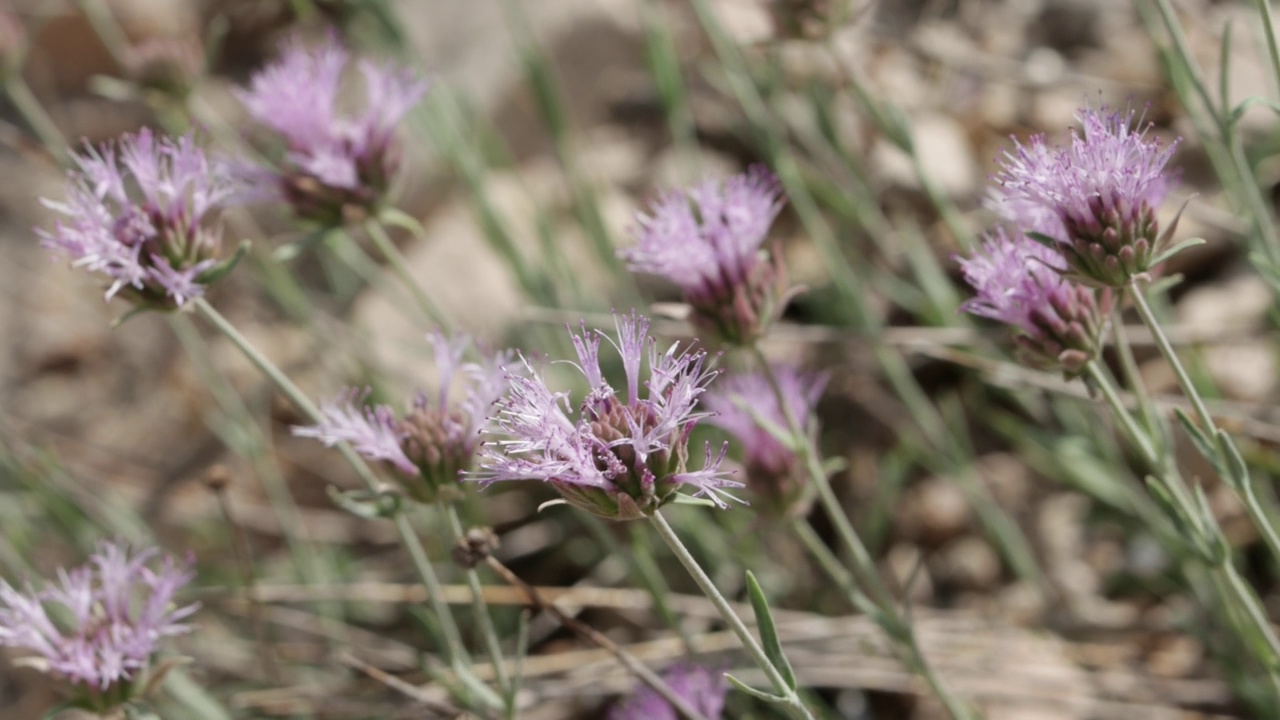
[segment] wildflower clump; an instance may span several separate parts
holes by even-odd
[[[472,341],[463,335],[451,341],[436,333],[430,337],[434,347],[440,390],[434,402],[422,391],[417,392],[408,412],[399,417],[390,405],[365,405],[369,390],[349,389],[334,400],[321,404],[323,421],[315,425],[292,428],[294,435],[318,439],[329,446],[342,442],[350,443],[354,450],[369,459],[388,462],[398,470],[401,484],[409,495],[420,502],[429,503],[451,497],[462,474],[471,469],[481,442],[481,431],[490,408],[507,389],[508,382],[504,367],[514,359],[510,352],[504,351],[487,356],[479,362],[464,362],[463,358]],[[451,402],[456,381],[460,381],[461,396],[457,403]]]
[[[103,541],[85,566],[59,571],[57,581],[38,589],[29,585],[20,591],[0,578],[0,644],[34,653],[22,663],[39,669],[68,684],[75,706],[101,713],[126,705],[141,694],[159,642],[165,637],[188,632],[191,626],[181,622],[197,610],[199,605],[175,606],[176,593],[193,579],[194,573],[167,555],[157,563],[160,553],[154,548],[132,553],[122,545]]]
[[[1059,253],[1018,233],[996,228],[972,256],[959,261],[966,281],[975,289],[975,295],[960,307],[964,311],[1001,322],[1012,327],[1024,361],[1037,367],[1059,369],[1070,378],[1080,374],[1088,362],[1098,356],[1102,342],[1101,336],[1110,307],[1110,293],[1074,283],[1063,275],[1067,263]]]
[[[330,227],[377,213],[403,158],[395,137],[396,126],[426,93],[427,83],[405,68],[362,60],[357,64],[364,81],[365,101],[361,112],[345,113],[338,108],[343,78],[350,64],[349,54],[332,35],[326,41],[311,49],[296,39],[289,43],[278,60],[253,76],[247,89],[237,94],[253,118],[276,133],[282,146],[273,166],[242,169],[256,199],[286,202],[299,218]]]
[[[74,265],[104,275],[110,283],[105,297],[120,296],[144,308],[167,310],[178,308],[204,293],[205,287],[227,272],[236,259],[221,260],[221,229],[215,217],[235,185],[231,178],[211,162],[189,134],[176,139],[156,136],[146,129],[99,148],[88,147],[72,157],[76,167],[69,172],[65,201],[44,200],[44,204],[63,216],[50,231],[38,230],[43,246],[68,255]]]
[[[1054,247],[1062,256],[1067,271],[1078,281],[1100,287],[1121,287],[1146,274],[1158,264],[1174,228],[1160,235],[1155,212],[1171,188],[1172,178],[1165,168],[1176,147],[1176,143],[1163,144],[1148,136],[1148,128],[1136,129],[1136,113],[1084,108],[1077,117],[1081,125],[1066,147],[1049,147],[1042,136],[1034,136],[1028,145],[1017,144],[1015,150],[1004,155],[989,205],[1017,227]]]
[[[525,374],[510,376],[510,391],[497,405],[488,425],[477,479],[484,483],[508,480],[540,480],[550,483],[567,502],[605,518],[621,520],[649,516],[674,499],[683,485],[725,508],[724,489],[742,487],[720,468],[725,452],[714,458],[709,443],[701,470],[688,469],[689,434],[708,413],[698,407],[699,398],[718,371],[708,367],[706,352],[672,347],[662,353],[648,332],[649,320],[634,313],[615,317],[617,340],[608,338],[621,357],[625,373],[626,391],[619,393],[605,380],[598,357],[603,333],[585,331],[571,337],[579,360],[576,366],[586,379],[590,389],[575,410],[568,393],[551,391],[542,375],[525,359]]]
[[[772,385],[763,372],[742,373],[728,376],[716,382],[704,399],[704,404],[713,413],[708,422],[728,432],[742,447],[747,487],[765,511],[780,517],[805,514],[812,500],[808,486],[808,470],[790,435],[788,416],[801,424],[807,442],[812,442],[819,429],[814,409],[829,379],[826,374],[808,373],[789,365],[777,365],[772,370],[786,407],[780,404]]]
[[[783,310],[789,297],[787,273],[778,246],[764,247],[768,232],[782,205],[778,181],[767,169],[757,166],[722,181],[709,181],[685,191],[668,192],[654,203],[647,214],[640,214],[633,246],[620,252],[631,271],[661,275],[682,289],[683,300],[691,306],[693,323],[729,345],[746,345],[761,337]]]
[[[663,673],[662,678],[675,694],[701,713],[708,720],[720,720],[729,686],[723,674],[700,666],[688,665],[677,665]],[[607,720],[678,720],[680,716],[672,705],[652,688],[646,686],[637,689],[632,695],[611,709]]]

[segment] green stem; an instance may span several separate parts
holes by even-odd
[[[366,231],[370,238],[388,263],[392,270],[412,295],[425,315],[438,325],[441,329],[447,330],[450,326],[443,313],[413,276],[407,259],[395,245],[390,238],[381,222],[371,217],[364,225]]]
[[[476,679],[467,666],[467,658],[456,623],[443,594],[442,588],[419,538],[403,513],[396,513],[395,523],[399,536],[428,592],[432,608],[439,620],[445,640],[449,663],[465,686],[490,707],[503,707],[503,702],[492,690]],[[318,407],[269,359],[264,355],[225,318],[203,298],[196,298],[193,302],[194,307],[221,332],[313,423],[322,423],[324,418]],[[339,443],[335,446],[371,492],[381,487],[381,482],[360,456],[346,443]]]
[[[1166,441],[1159,427],[1157,414],[1140,372],[1128,338],[1120,309],[1126,293],[1122,290],[1117,290],[1116,303],[1112,312],[1112,326],[1115,346],[1125,378],[1138,401],[1140,410],[1149,435],[1154,440],[1159,440],[1162,446]],[[1156,448],[1163,454],[1163,447]]]
[[[1180,386],[1195,410],[1203,430],[1213,441],[1217,456],[1217,464],[1222,468],[1228,467],[1231,462],[1222,432],[1221,432],[1142,293],[1135,279],[1132,293],[1137,310],[1154,338],[1159,349],[1174,372]],[[1246,509],[1252,522],[1263,538],[1274,558],[1280,561],[1280,535],[1276,531],[1269,512],[1262,505],[1251,486],[1251,480],[1246,477],[1228,483],[1236,492]]]
[[[839,560],[817,533],[806,517],[799,517],[793,521],[792,528],[803,544],[823,569],[845,592],[847,597],[858,610],[870,617],[876,612],[877,607],[858,587],[854,578],[844,567]]]
[[[1159,469],[1162,465],[1161,459],[1147,435],[1139,426],[1119,396],[1113,384],[1103,371],[1095,359],[1086,364],[1086,373],[1102,393],[1114,416],[1120,421],[1129,437],[1139,448],[1152,469]]]
[[[912,626],[899,610],[892,595],[878,572],[873,559],[840,504],[808,434],[791,409],[772,366],[757,344],[751,348],[758,366],[768,383],[793,439],[796,450],[803,460],[820,501],[852,559],[857,573],[872,592],[871,602],[876,606],[882,627],[891,638],[898,642],[907,653],[911,666],[922,677],[955,720],[969,720],[974,715],[967,705],[953,695],[933,669],[920,648]],[[833,579],[840,581],[839,576],[833,574]],[[856,596],[867,597],[859,591]],[[856,604],[855,595],[849,597]]]
[[[496,682],[507,701],[509,711],[513,709],[515,692],[506,665],[500,641],[484,596],[483,588],[478,574],[475,569],[468,567],[465,572],[471,596],[474,614],[494,668]],[[463,540],[465,532],[455,506],[446,499],[437,503],[443,510],[455,543]]]
[[[64,136],[27,84],[19,72],[14,71],[5,78],[4,89],[15,107],[59,164],[67,164],[69,160],[69,148]]]
[[[712,603],[732,630],[737,636],[780,697],[779,701],[787,706],[793,716],[813,720],[813,716],[771,661],[759,643],[682,542],[671,526],[658,511],[650,516],[650,522],[705,595]]]

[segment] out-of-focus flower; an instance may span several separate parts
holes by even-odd
[[[574,414],[567,392],[553,392],[539,373],[525,360],[526,374],[510,376],[511,388],[488,423],[477,480],[484,482],[537,479],[551,483],[567,502],[608,519],[631,519],[649,515],[674,498],[682,485],[725,508],[724,488],[742,487],[720,470],[724,449],[714,459],[710,445],[706,446],[703,468],[695,471],[687,468],[689,434],[706,413],[698,408],[698,399],[717,372],[708,368],[705,351],[678,350],[675,344],[663,354],[648,334],[649,320],[634,313],[615,317],[618,341],[608,338],[622,357],[626,382],[625,394],[617,392],[606,382],[599,364],[600,332],[572,335],[580,370],[591,388]],[[647,357],[647,371],[641,371]]]
[[[1109,289],[1098,290],[1075,284],[1062,275],[1068,264],[1057,252],[1022,235],[998,229],[991,233],[979,249],[971,257],[959,259],[965,279],[975,289],[975,296],[960,306],[963,311],[1002,322],[1017,329],[1016,340],[1023,350],[1025,359],[1037,366],[1059,368],[1068,376],[1079,375],[1089,360],[1096,358],[1101,346],[1100,338],[1111,302]]]
[[[145,308],[175,309],[204,294],[205,286],[226,272],[235,259],[220,263],[221,228],[214,219],[233,187],[233,181],[208,160],[191,135],[157,138],[148,128],[99,148],[87,147],[82,153],[72,154],[77,169],[69,170],[66,201],[43,200],[44,204],[64,216],[51,231],[37,230],[44,246],[67,254],[77,266],[105,275],[111,283],[105,296],[109,299],[118,294]]]
[[[133,699],[162,638],[190,631],[190,626],[182,622],[199,608],[196,604],[178,607],[173,604],[177,592],[192,580],[195,574],[166,555],[159,563],[151,562],[161,554],[154,548],[131,554],[121,545],[103,541],[86,565],[70,570],[59,570],[57,581],[38,590],[28,585],[22,592],[0,578],[0,645],[29,650],[35,654],[25,662],[69,683],[78,705],[101,712],[123,705]]]
[[[661,275],[681,288],[684,301],[691,305],[693,323],[714,333],[717,339],[729,344],[746,345],[762,335],[783,310],[789,298],[787,274],[777,244],[769,250],[763,247],[769,230],[782,205],[778,183],[769,171],[758,165],[745,174],[733,176],[723,181],[709,181],[685,191],[667,192],[652,205],[648,214],[639,215],[635,245],[620,252],[631,271]]]
[[[504,367],[515,359],[508,350],[488,355],[479,362],[464,362],[463,357],[472,341],[463,335],[451,341],[438,333],[429,336],[434,346],[441,391],[434,402],[423,392],[417,393],[408,412],[401,417],[388,405],[365,406],[368,390],[348,389],[336,399],[320,406],[325,421],[317,425],[292,428],[295,435],[318,439],[329,446],[346,441],[360,454],[370,459],[389,462],[400,471],[401,483],[410,496],[429,504],[455,488],[461,474],[472,467],[481,442],[481,431],[490,408],[507,389],[507,376]]]
[[[686,701],[709,720],[720,720],[729,686],[722,673],[699,666],[689,665],[678,665],[670,668],[662,674],[662,678],[677,696]],[[678,712],[663,697],[649,686],[638,687],[626,700],[613,707],[608,716],[608,720],[679,720]]]
[[[704,398],[704,405],[714,413],[707,421],[730,433],[741,444],[748,489],[763,500],[764,510],[783,516],[802,514],[808,510],[810,498],[807,489],[808,470],[794,448],[781,440],[773,433],[789,431],[787,419],[767,378],[760,371],[728,376],[716,382]],[[811,442],[819,429],[813,411],[829,379],[828,375],[805,372],[789,365],[777,365],[773,371],[790,416],[803,425],[806,442]]]
[[[348,52],[332,34],[327,41],[311,49],[296,39],[288,44],[279,59],[252,77],[249,88],[238,93],[253,119],[279,134],[284,150],[273,168],[239,168],[254,188],[250,198],[286,201],[300,218],[332,227],[377,212],[403,156],[395,141],[395,127],[427,91],[427,83],[404,68],[361,60],[358,65],[364,81],[365,101],[361,112],[345,113],[338,108],[343,77],[350,63]]]
[[[1021,230],[1042,235],[1054,242],[1071,274],[1083,282],[1099,286],[1120,287],[1151,270],[1174,228],[1160,236],[1155,212],[1169,191],[1173,179],[1165,169],[1177,143],[1162,144],[1148,135],[1149,126],[1135,129],[1142,121],[1133,110],[1126,113],[1084,107],[1077,116],[1082,128],[1073,132],[1069,146],[1049,147],[1042,136],[1034,136],[1026,146],[1018,143],[1013,151],[1005,153],[989,205]]]

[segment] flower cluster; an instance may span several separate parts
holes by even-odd
[[[1147,128],[1135,130],[1136,113],[1083,108],[1077,116],[1082,128],[1074,132],[1068,147],[1048,147],[1043,136],[1034,136],[1028,145],[1019,144],[1004,156],[990,204],[994,210],[1023,230],[1040,234],[1053,243],[1075,280],[1100,287],[1120,287],[1150,271],[1169,235],[1159,236],[1155,212],[1169,191],[1172,181],[1165,168],[1176,147],[1176,142],[1163,145],[1147,136]]]
[[[404,68],[361,61],[358,66],[364,80],[365,104],[362,113],[348,115],[339,111],[340,87],[349,63],[349,54],[332,35],[327,41],[312,49],[295,40],[286,46],[281,58],[252,77],[249,88],[238,95],[252,117],[278,134],[285,148],[274,168],[242,169],[259,199],[283,200],[291,206],[298,217],[330,227],[377,211],[399,166],[401,154],[395,142],[395,127],[424,95],[428,84]]]
[[[70,172],[65,202],[45,200],[44,204],[64,216],[51,231],[37,230],[44,246],[67,254],[75,265],[106,275],[110,282],[107,299],[119,294],[146,308],[169,309],[180,307],[203,294],[206,285],[222,275],[233,261],[220,262],[221,230],[211,220],[233,189],[233,181],[210,162],[190,134],[176,139],[158,138],[148,129],[123,137],[115,144],[73,155],[76,168]]]
[[[164,637],[189,632],[190,626],[181,622],[197,610],[198,605],[174,606],[176,593],[193,579],[193,573],[167,556],[157,565],[151,561],[160,555],[155,548],[131,554],[124,546],[103,541],[87,564],[69,571],[59,570],[58,581],[38,590],[28,586],[21,592],[0,578],[0,645],[29,650],[36,654],[29,663],[71,684],[78,701],[90,709],[105,711],[128,702],[138,690],[137,681],[149,667],[158,642]]]
[[[1017,331],[1016,339],[1027,362],[1038,367],[1059,368],[1070,377],[1079,374],[1100,349],[1101,336],[1110,307],[1110,293],[1075,284],[1062,276],[1067,264],[1059,253],[1018,233],[1011,233],[999,228],[991,232],[979,250],[969,258],[960,260],[965,279],[975,290],[975,295],[961,306],[961,310],[1007,324]]]
[[[724,507],[723,489],[743,486],[720,469],[724,450],[715,459],[708,444],[702,470],[687,469],[689,435],[697,423],[709,414],[698,408],[698,399],[718,371],[708,368],[705,351],[679,350],[675,344],[663,354],[648,334],[649,320],[634,313],[616,316],[617,340],[609,339],[621,356],[626,382],[625,394],[619,394],[605,380],[598,358],[603,333],[584,331],[571,337],[578,357],[577,367],[591,387],[574,415],[567,392],[553,392],[535,369],[525,360],[527,374],[510,376],[511,390],[501,401],[486,430],[488,439],[481,452],[481,470],[475,477],[482,482],[534,479],[550,482],[567,502],[609,519],[630,519],[650,515],[674,498],[682,485]],[[641,370],[647,357],[647,373]]]
[[[481,441],[480,434],[489,409],[507,389],[506,367],[514,358],[507,350],[487,356],[480,362],[464,362],[462,358],[471,344],[470,338],[460,337],[452,341],[437,333],[429,337],[434,346],[441,392],[433,403],[423,391],[417,393],[408,412],[401,417],[388,405],[366,406],[368,390],[349,389],[334,400],[322,404],[323,422],[316,425],[292,428],[295,435],[318,439],[329,446],[346,441],[360,454],[370,459],[389,462],[401,472],[402,484],[410,495],[419,501],[430,503],[455,486],[461,474],[471,468]],[[452,384],[460,378],[463,386],[461,399],[451,405]]]
[[[677,696],[687,702],[709,720],[720,720],[729,686],[722,673],[698,666],[688,665],[677,665],[664,672],[662,678]],[[678,720],[679,716],[675,708],[652,688],[646,686],[637,689],[631,696],[611,709],[607,720]]]
[[[677,285],[692,310],[694,323],[715,334],[716,338],[730,344],[748,344],[762,335],[782,311],[788,298],[788,278],[777,246],[769,250],[762,248],[769,230],[782,205],[777,179],[763,167],[755,166],[746,174],[732,176],[722,182],[709,181],[683,192],[669,192],[655,202],[648,213],[639,215],[635,245],[620,252],[631,271],[661,275]]]
[[[817,434],[818,427],[813,412],[829,378],[826,374],[807,373],[791,366],[779,365],[772,369],[785,403],[785,413],[767,377],[761,372],[732,375],[717,382],[706,395],[704,403],[713,414],[708,422],[723,429],[739,441],[744,450],[743,462],[746,472],[747,486],[763,503],[764,509],[779,516],[805,513],[810,501],[807,484],[808,470],[794,448],[779,438],[776,433],[788,431],[787,415],[801,423],[808,439]]]

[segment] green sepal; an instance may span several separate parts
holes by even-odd
[[[329,486],[327,490],[329,497],[337,506],[358,517],[366,519],[392,518],[402,509],[403,497],[398,493],[388,490],[373,491],[365,490],[342,491],[333,486]]]
[[[1027,231],[1023,234],[1028,238],[1048,248],[1056,251],[1060,251],[1061,243],[1052,237],[1042,233],[1034,231]]]
[[[716,507],[716,503],[706,498],[695,497],[681,493],[674,493],[668,503],[675,505],[689,505],[707,507]]]
[[[1182,241],[1167,248],[1161,252],[1151,261],[1150,265],[1154,267],[1166,261],[1175,255],[1189,248],[1206,244],[1205,238],[1193,237]]]
[[[783,651],[770,610],[767,599],[753,573],[749,569],[746,573],[748,596],[752,606],[764,652],[784,680],[788,688],[794,690],[798,687],[794,672]]]
[[[219,281],[233,270],[247,253],[251,245],[250,240],[246,239],[241,241],[232,257],[197,276],[195,280],[199,284],[207,286]]]

